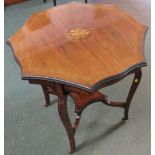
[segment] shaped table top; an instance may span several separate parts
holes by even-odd
[[[8,41],[13,49],[14,55],[22,71],[22,79],[35,79],[52,81],[81,88],[90,91],[96,89],[101,84],[114,78],[118,78],[132,70],[146,65],[144,58],[143,51],[144,38],[146,29],[146,27],[136,21],[130,16],[128,15],[117,6],[113,5],[92,4],[88,4],[73,2],[63,5],[62,5],[32,14],[25,23]]]

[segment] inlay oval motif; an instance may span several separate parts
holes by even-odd
[[[85,39],[89,38],[91,35],[91,31],[89,29],[82,27],[76,27],[78,28],[74,28],[68,31],[70,32],[67,33],[67,37],[69,40],[73,40],[74,42],[74,40]]]

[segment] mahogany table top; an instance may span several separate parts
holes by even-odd
[[[143,53],[144,35],[145,37],[146,26],[139,23],[117,6],[113,5],[91,4],[87,4],[75,2],[73,2],[48,9],[40,12],[33,13],[24,24],[8,41],[13,49],[14,55],[22,71],[22,79],[35,79],[52,81],[81,88],[90,91],[96,89],[101,84],[114,78],[120,77],[132,70],[146,65]]]

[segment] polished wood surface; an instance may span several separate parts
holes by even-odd
[[[91,4],[87,4],[75,2],[72,2],[67,4],[58,6],[53,8],[32,14],[20,30],[13,35],[8,41],[14,51],[14,55],[22,70],[22,79],[36,79],[47,80],[74,86],[79,87],[88,91],[94,88],[99,88],[102,83],[108,79],[119,76],[126,72],[139,67],[146,66],[143,53],[143,44],[146,27],[133,19],[118,7],[114,5]]]

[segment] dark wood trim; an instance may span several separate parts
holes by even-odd
[[[117,82],[121,80],[125,77],[134,72],[135,72],[135,70],[141,67],[147,66],[146,62],[143,62],[136,64],[132,66],[126,70],[121,73],[120,73],[116,75],[102,80],[93,85],[94,86],[89,87],[75,83],[70,81],[66,81],[61,79],[52,78],[39,76],[34,76],[22,75],[22,80],[39,80],[53,82],[65,85],[72,86],[78,88],[82,90],[84,90],[90,93],[98,90],[104,87],[112,84]]]
[[[138,69],[142,67],[147,66],[147,63],[146,62],[142,62],[137,64],[131,66],[131,67],[124,71],[123,72],[111,77],[105,79],[100,81],[94,85],[92,87],[93,90],[97,90],[101,89],[101,88],[115,83],[121,80],[125,77],[128,76],[128,75],[133,73]]]

